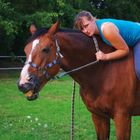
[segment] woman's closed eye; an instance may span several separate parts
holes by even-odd
[[[83,28],[87,28],[89,24],[87,24],[83,26]]]

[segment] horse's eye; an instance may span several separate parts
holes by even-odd
[[[49,53],[50,49],[49,47],[46,47],[42,49],[42,52]]]

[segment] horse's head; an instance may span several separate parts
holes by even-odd
[[[59,53],[59,49],[55,42],[54,35],[57,30],[58,26],[58,22],[52,25],[52,26],[48,31],[48,32],[38,37],[29,43],[25,46],[26,60],[26,62],[21,72],[20,77],[18,84],[18,86],[19,90],[23,92],[27,98],[29,100],[33,100],[37,98],[40,90],[44,85],[46,82],[50,80],[53,76],[57,74],[60,68],[59,62],[60,58]]]

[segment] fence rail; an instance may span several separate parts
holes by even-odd
[[[21,67],[0,67],[1,72],[2,71],[9,70],[21,70],[23,68]],[[0,60],[1,59],[13,58],[17,59],[26,58],[26,56],[0,56]]]
[[[26,56],[0,56],[0,58],[26,58]]]
[[[21,67],[12,67],[10,68],[0,68],[0,70],[5,70],[3,71],[8,70],[21,70],[23,68]]]

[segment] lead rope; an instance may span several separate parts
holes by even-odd
[[[72,112],[71,117],[71,140],[74,140],[74,113],[76,112],[74,112],[75,98],[75,91],[76,83],[73,79],[73,83],[72,94],[72,99],[71,112]]]
[[[73,80],[72,95],[72,99],[71,114],[71,140],[74,140],[74,119],[75,115],[74,117],[75,111],[74,112],[75,98],[75,94],[76,82]],[[98,52],[99,50],[99,48],[97,40],[94,35],[93,37],[92,37],[94,42],[96,51]],[[83,66],[79,68],[73,70],[73,71],[69,71],[63,75],[63,76],[74,71],[77,71],[78,70],[82,68],[90,65],[93,64],[93,62],[85,66]],[[97,59],[94,63],[97,63],[98,61]],[[79,100],[79,105],[80,103],[80,98]],[[79,117],[80,119],[80,114]]]

